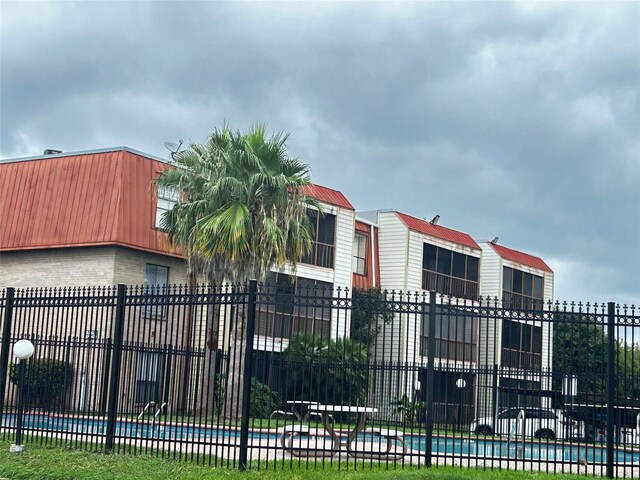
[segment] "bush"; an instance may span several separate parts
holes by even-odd
[[[277,393],[273,391],[266,385],[261,383],[254,377],[252,377],[251,382],[250,413],[250,417],[257,418],[268,418],[272,412],[278,408],[280,398]]]
[[[61,402],[71,383],[72,379],[73,369],[71,364],[60,360],[48,359],[31,359],[27,361],[25,372],[25,390],[26,399],[31,405],[35,405],[47,410],[51,409]],[[12,383],[18,385],[19,370],[18,365],[11,364],[10,377]]]
[[[354,342],[350,339],[326,340],[314,335],[299,334],[292,337],[285,352],[285,368],[287,383],[287,398],[310,400],[332,404],[364,402],[366,396],[368,376],[368,358],[366,345],[359,342]]]

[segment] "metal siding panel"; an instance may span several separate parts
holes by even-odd
[[[0,211],[3,227],[0,233],[0,250],[18,249],[51,248],[66,246],[100,244],[112,242],[159,253],[177,255],[168,249],[165,233],[153,229],[153,214],[155,207],[150,186],[157,171],[170,167],[154,160],[122,151],[114,151],[83,155],[79,155],[0,164]],[[125,169],[122,164],[129,164],[132,168]]]
[[[85,235],[92,239],[96,239],[100,241],[105,239],[99,236],[100,229],[99,227],[104,217],[104,181],[110,166],[111,161],[109,158],[97,157],[90,162],[90,172],[89,179],[91,190],[91,194],[86,196],[88,200],[84,208],[89,215],[86,219],[85,230]]]
[[[8,245],[12,245],[15,240],[15,231],[11,227],[14,223],[14,218],[18,213],[13,202],[20,190],[19,186],[22,179],[22,174],[19,169],[15,168],[15,165],[8,165],[5,172],[0,177],[0,181],[2,200],[0,204],[1,218],[3,227],[0,231],[0,246]]]
[[[118,213],[118,204],[120,196],[121,184],[120,179],[122,172],[120,154],[113,159],[111,174],[105,184],[105,188],[108,196],[108,200],[105,204],[105,217],[101,225],[100,237],[108,241],[114,241],[117,239]]]

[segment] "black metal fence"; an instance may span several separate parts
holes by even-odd
[[[4,440],[15,435],[19,403],[24,407],[23,424],[29,442],[67,445],[109,452],[147,452],[209,464],[254,468],[276,468],[312,465],[317,468],[343,461],[355,468],[370,465],[398,468],[408,465],[426,467],[449,464],[490,469],[524,469],[640,478],[640,313],[635,308],[611,304],[501,303],[494,299],[458,300],[431,292],[411,293],[330,289],[250,282],[246,285],[29,289],[0,291],[2,342],[0,352],[0,433]],[[10,351],[13,343],[25,337],[35,345],[35,356],[27,361],[22,391]]]

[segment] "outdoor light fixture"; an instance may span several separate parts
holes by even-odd
[[[33,344],[28,340],[23,339],[18,341],[14,344],[13,350],[13,354],[14,358],[18,360],[16,363],[20,363],[20,360],[25,360],[31,357],[35,350]]]
[[[10,445],[9,453],[21,453],[24,449],[24,445],[22,445],[22,432],[24,405],[24,393],[25,361],[33,355],[35,350],[33,344],[27,340],[23,339],[16,342],[13,347],[13,353],[16,365],[18,363],[18,408],[16,422],[16,438],[15,443]]]

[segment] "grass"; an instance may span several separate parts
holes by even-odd
[[[273,464],[260,463],[261,470],[252,469],[243,473],[235,469],[218,468],[182,461],[174,461],[150,455],[106,455],[102,453],[76,450],[62,446],[54,447],[27,443],[23,454],[9,454],[9,440],[0,441],[0,478],[15,480],[75,480],[79,479],[96,480],[158,480],[163,479],[197,480],[204,479],[239,480],[425,480],[508,480],[575,480],[577,476],[525,472],[466,469],[448,467],[396,470],[388,470],[383,467],[371,467],[353,463],[326,465],[323,471],[320,462],[315,470],[313,463],[301,467],[278,464],[277,470],[273,470]]]

